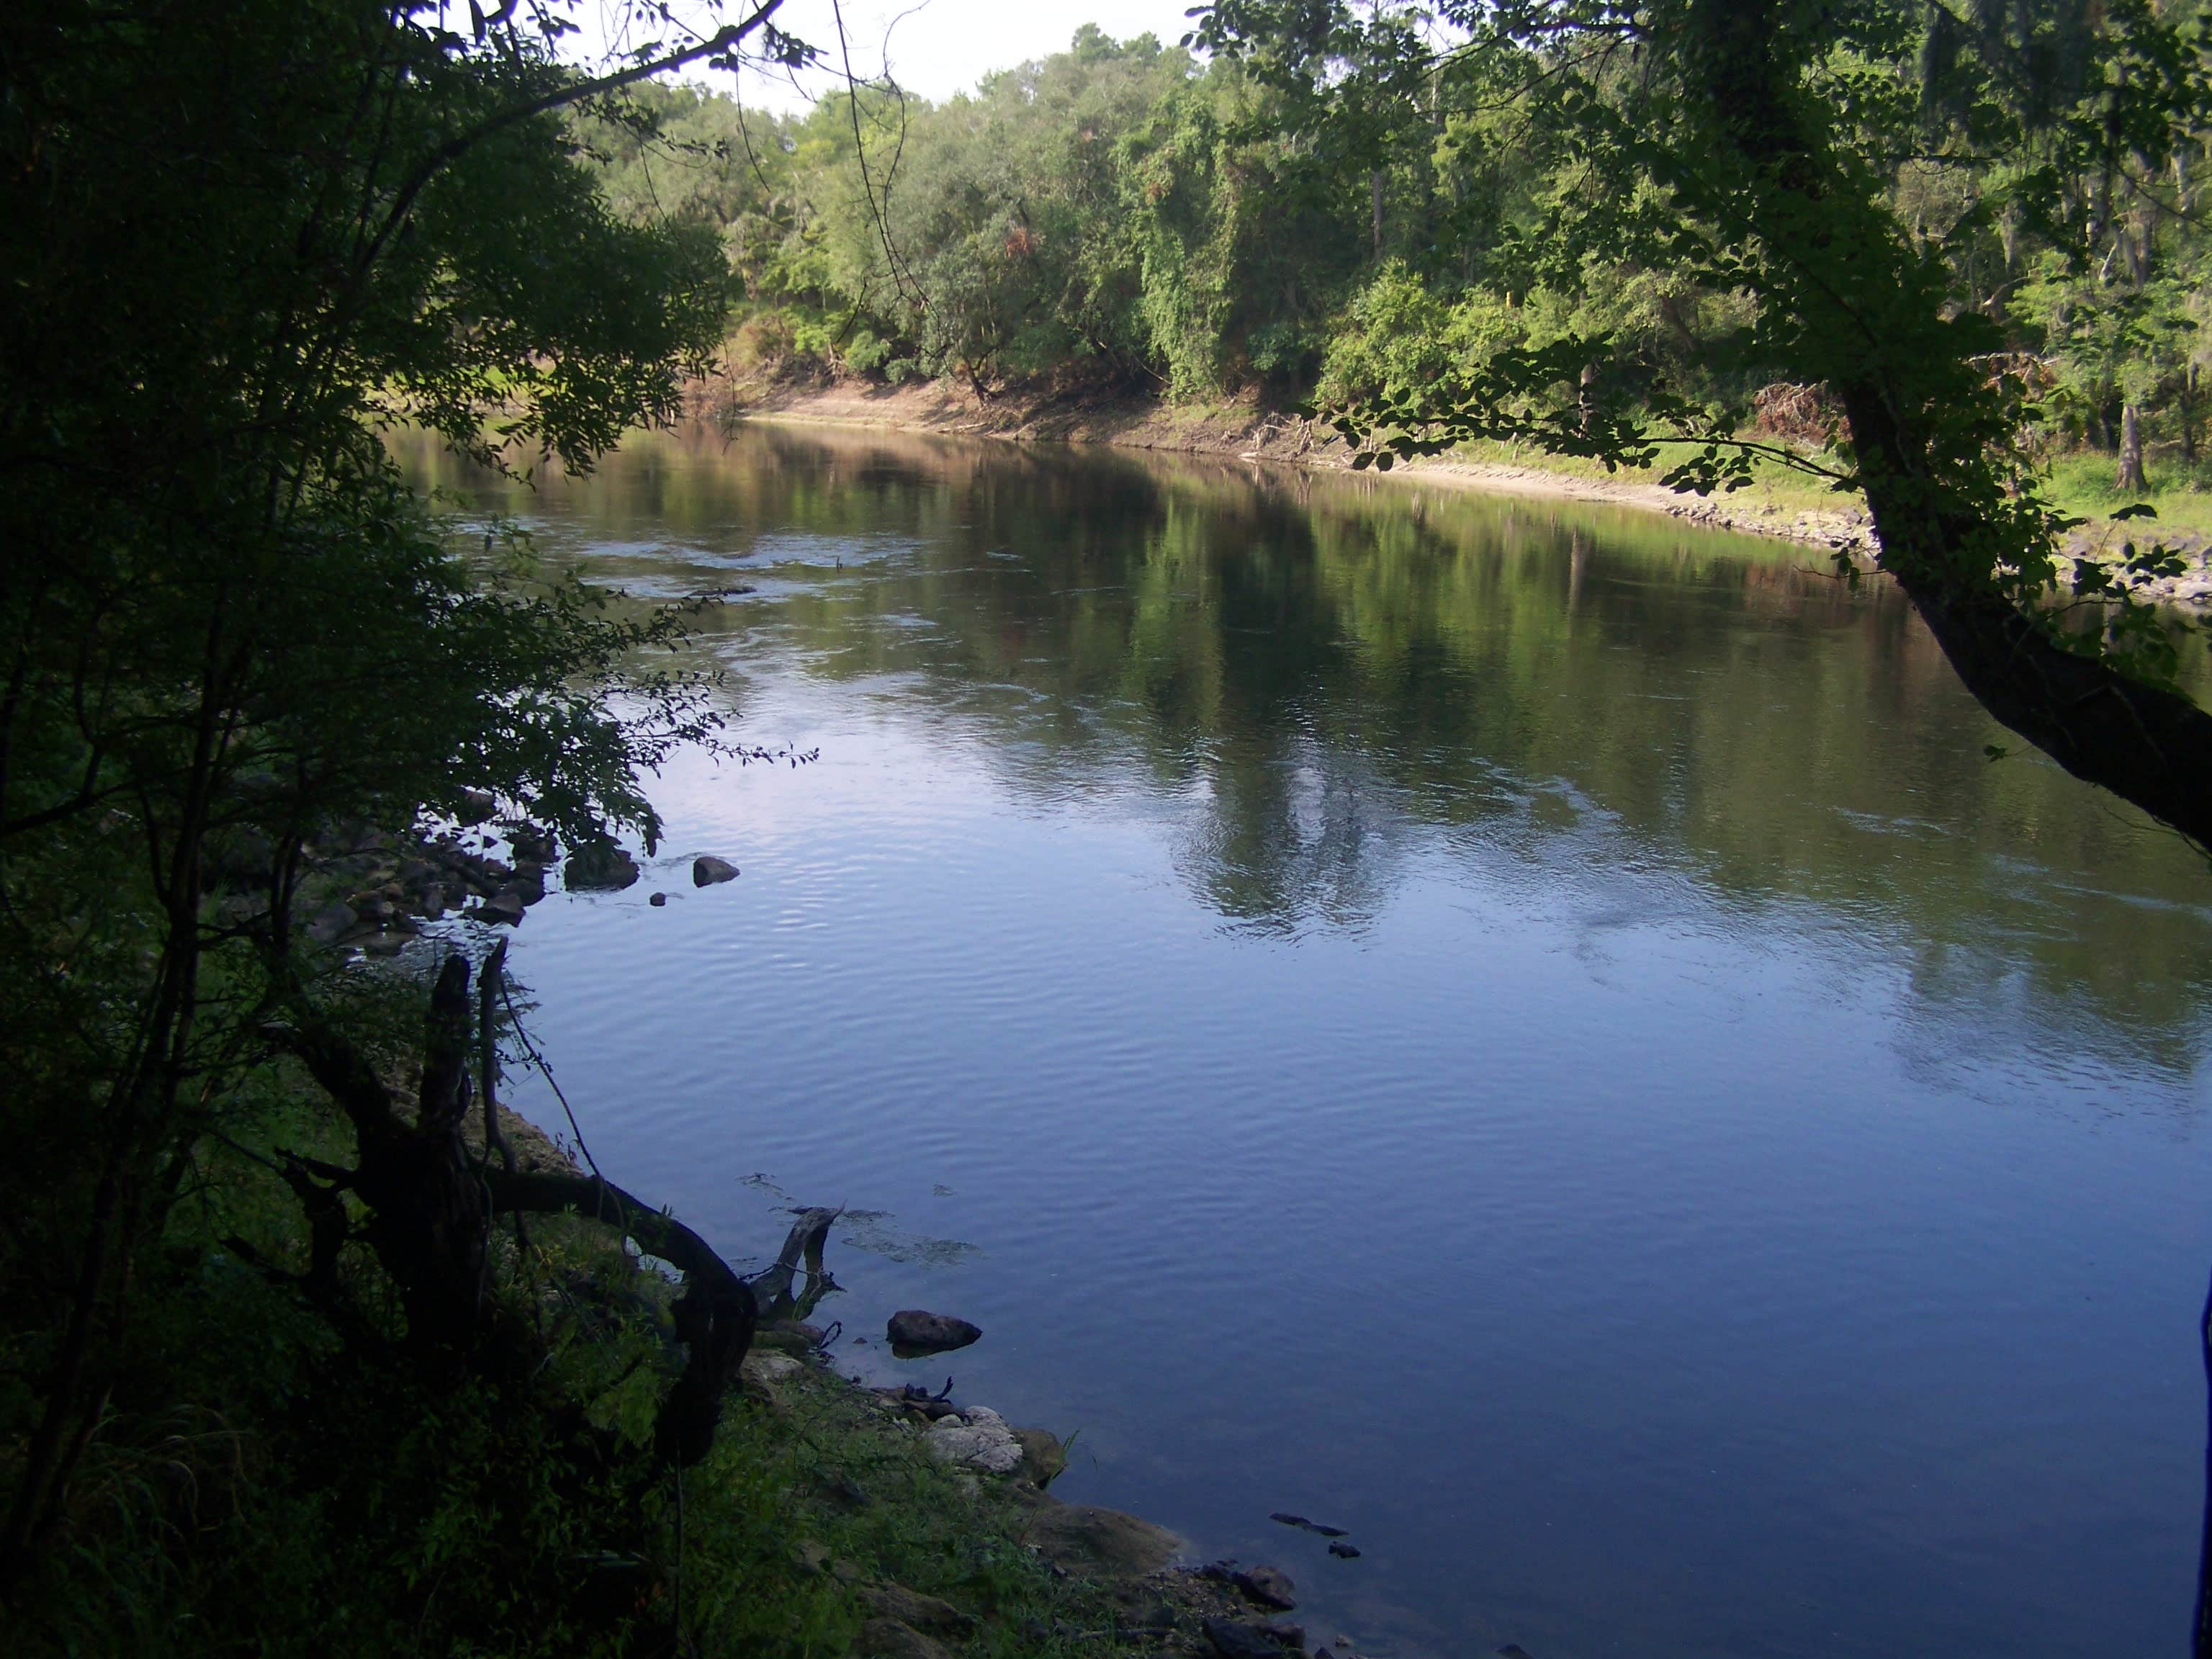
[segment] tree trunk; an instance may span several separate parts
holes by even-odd
[[[2132,401],[2124,407],[2118,468],[2115,488],[2121,492],[2141,493],[2147,489],[2143,468],[2142,442],[2138,410]]]

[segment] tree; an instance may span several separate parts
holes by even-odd
[[[635,678],[644,713],[618,718],[606,694],[635,653],[674,639],[681,618],[617,615],[591,590],[467,563],[398,477],[378,435],[392,421],[417,420],[475,455],[585,466],[629,427],[672,415],[683,379],[720,338],[730,281],[712,231],[696,222],[630,222],[609,211],[566,124],[574,107],[635,121],[623,91],[679,64],[804,52],[772,27],[780,0],[763,0],[708,33],[669,34],[597,78],[564,66],[554,48],[569,25],[556,7],[471,6],[466,33],[432,0],[152,0],[129,7],[30,0],[0,21],[0,960],[15,1003],[0,1048],[9,1077],[0,1315],[29,1386],[5,1401],[10,1486],[0,1574],[19,1579],[58,1520],[71,1469],[103,1423],[164,1219],[210,1142],[246,1121],[252,1079],[304,1030],[335,1034],[327,969],[294,923],[313,848],[352,822],[392,826],[483,787],[572,841],[658,826],[639,777],[671,744],[712,731],[701,684],[670,672]]]
[[[1997,325],[1974,306],[1952,242],[1928,244],[1900,210],[1899,177],[1908,157],[1985,174],[1992,160],[2009,163],[2013,177],[1977,204],[1977,222],[2015,210],[2078,260],[2114,234],[2114,181],[2154,179],[2207,111],[2206,63],[2184,20],[2144,1],[1955,11],[1791,0],[1538,0],[1534,3],[1442,6],[1492,75],[1513,77],[1520,100],[1546,110],[1592,182],[1593,222],[1616,234],[1622,222],[1712,292],[1742,294],[1757,309],[1753,346],[1786,378],[1826,386],[1842,409],[1838,485],[1865,492],[1886,569],[1903,586],[1966,684],[1994,716],[2076,775],[2110,789],[2202,843],[2212,840],[2212,718],[2175,687],[2173,647],[2160,619],[2126,592],[2130,580],[2172,566],[2162,548],[2135,555],[2118,579],[2090,565],[2063,571],[2057,543],[2065,521],[2044,501],[2024,434],[2026,386],[1990,359],[2006,343]],[[1501,435],[1613,461],[1653,459],[1662,439],[1690,446],[1669,481],[1702,490],[1743,482],[1758,446],[1738,440],[1731,411],[1644,386],[1615,392],[1594,412],[1583,368],[1612,357],[1610,340],[1568,338],[1511,353],[1422,393],[1348,412],[1346,426],[1382,457],[1434,452],[1474,435]],[[1238,3],[1215,7],[1200,33],[1222,52],[1253,51],[1332,9]],[[1552,234],[1570,245],[1589,227],[1566,219]]]

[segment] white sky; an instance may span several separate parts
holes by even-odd
[[[1149,32],[1170,46],[1192,27],[1185,12],[1198,0],[839,0],[854,74],[870,79],[889,70],[904,87],[933,101],[973,88],[983,75],[1066,49],[1079,25],[1091,21],[1117,40]],[[831,0],[789,0],[775,20],[781,28],[821,50],[830,68],[800,76],[798,88],[787,76],[745,70],[738,90],[747,105],[783,111],[800,108],[841,78],[836,12]],[[729,90],[732,77],[723,73],[697,77],[702,83]],[[577,20],[589,27],[591,7],[580,7]],[[734,4],[723,15],[742,15]],[[678,3],[679,14],[695,9]]]

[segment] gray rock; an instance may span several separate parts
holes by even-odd
[[[611,842],[599,842],[574,849],[563,867],[564,884],[572,890],[621,890],[635,884],[641,877],[636,863],[627,851]]]
[[[536,825],[525,823],[514,827],[508,837],[511,849],[516,860],[546,864],[553,863],[555,854],[555,841],[550,831]]]
[[[526,908],[520,895],[510,887],[502,889],[465,913],[473,919],[494,925],[515,926],[523,920]]]
[[[877,1617],[863,1626],[852,1651],[863,1659],[951,1659],[948,1650],[934,1640],[900,1620]]]
[[[1027,1522],[1023,1538],[1051,1562],[1068,1571],[1097,1576],[1139,1577],[1164,1569],[1183,1544],[1179,1536],[1146,1520],[1109,1509],[1086,1505],[1065,1505],[1047,1502]]]
[[[923,1438],[926,1449],[939,1461],[992,1474],[1008,1474],[1023,1466],[1025,1453],[1000,1414],[988,1408],[974,1407],[963,1413],[947,1416],[933,1422]]]
[[[307,931],[310,939],[319,943],[329,943],[357,924],[358,918],[351,907],[340,901],[324,907],[307,923]]]
[[[1231,1580],[1250,1598],[1266,1606],[1284,1610],[1294,1608],[1297,1605],[1293,1581],[1279,1571],[1264,1565],[1234,1572]]]
[[[668,896],[665,892],[655,891],[649,896],[648,903],[652,908],[665,908],[668,902]]]
[[[417,902],[417,906],[422,915],[427,920],[435,920],[443,915],[446,908],[444,890],[441,884],[432,884],[422,888]]]
[[[1362,1553],[1357,1547],[1346,1541],[1338,1540],[1329,1543],[1328,1549],[1330,1555],[1340,1559],[1359,1559]]]
[[[740,873],[737,866],[721,859],[708,855],[702,855],[695,859],[692,873],[695,886],[701,887],[735,879]]]
[[[976,1341],[982,1334],[980,1328],[967,1321],[917,1310],[896,1311],[887,1322],[888,1337],[902,1358],[939,1352],[962,1348]]]
[[[488,791],[472,788],[465,788],[460,791],[454,814],[457,821],[465,825],[476,826],[488,822],[497,811],[496,798]]]
[[[514,887],[526,905],[536,904],[545,896],[546,870],[544,865],[523,860],[514,866]]]

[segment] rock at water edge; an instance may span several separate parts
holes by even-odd
[[[575,848],[563,867],[564,884],[572,890],[621,890],[635,884],[641,877],[635,861],[626,850],[611,842],[599,842]]]
[[[907,1310],[896,1312],[887,1322],[887,1334],[895,1348],[908,1351],[902,1357],[941,1352],[963,1347],[978,1340],[982,1334],[980,1328],[964,1320],[916,1310]]]
[[[994,1474],[1010,1474],[1024,1465],[1024,1449],[997,1413],[978,1407],[936,1420],[926,1433],[923,1443],[928,1451],[941,1461]]]
[[[740,873],[737,866],[721,859],[709,855],[702,855],[695,859],[692,872],[695,887],[702,887],[735,879]]]
[[[1204,1631],[1215,1653],[1222,1659],[1281,1659],[1285,1649],[1278,1640],[1259,1628],[1221,1620],[1208,1620],[1204,1624]]]
[[[1164,1569],[1182,1545],[1182,1540],[1165,1528],[1136,1516],[1097,1506],[1048,1504],[1030,1517],[1023,1537],[1049,1561],[1071,1571],[1096,1575],[1139,1577]]]
[[[1272,1567],[1259,1565],[1233,1573],[1231,1581],[1250,1598],[1266,1606],[1282,1610],[1296,1607],[1294,1583],[1285,1574]]]

